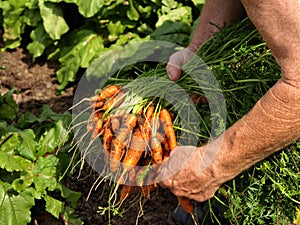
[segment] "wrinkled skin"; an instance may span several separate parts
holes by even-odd
[[[221,184],[219,179],[215,179],[214,172],[214,164],[210,164],[207,168],[199,168],[199,162],[203,160],[203,154],[205,151],[205,147],[197,148],[193,146],[181,146],[173,150],[172,155],[172,159],[168,163],[162,170],[162,173],[164,178],[172,176],[172,178],[165,181],[163,185],[170,188],[173,193],[178,196],[185,196],[191,199],[196,200],[200,202],[212,197]],[[188,159],[187,163],[181,163],[186,161]],[[198,167],[196,170],[194,166]],[[175,176],[174,171],[176,171]]]
[[[300,0],[245,0],[241,1],[231,0],[207,0],[202,12],[197,30],[188,48],[193,52],[216,31],[208,22],[210,21],[221,26],[224,22],[228,22],[242,18],[245,11],[268,45],[282,70],[282,77],[255,105],[251,111],[228,129],[219,137],[208,145],[200,147],[184,146],[176,148],[171,154],[167,164],[163,168],[160,177],[162,186],[169,188],[176,196],[184,196],[197,201],[204,201],[212,197],[221,184],[233,178],[246,169],[296,140],[300,138]],[[180,76],[179,69],[187,60],[190,56],[182,51],[171,57],[167,69],[170,79],[177,80]],[[182,163],[184,158],[186,162]]]

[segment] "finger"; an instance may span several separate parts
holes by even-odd
[[[198,202],[203,202],[208,200],[214,197],[215,193],[215,191],[209,191],[207,192],[194,194],[190,194],[186,196],[188,198],[194,200]]]
[[[187,47],[189,48],[186,48],[173,54],[169,59],[169,61],[166,68],[167,72],[168,75],[171,80],[175,81],[179,79],[181,75],[181,67],[185,64],[192,58],[195,53],[195,49],[191,48]]]
[[[184,53],[183,51],[179,51],[170,56],[169,61],[166,67],[166,70],[168,75],[171,80],[175,81],[179,79],[181,75],[181,67],[185,64]]]
[[[162,181],[158,183],[162,188],[166,188],[171,189],[173,185],[172,179],[167,179],[165,180],[160,180]]]
[[[169,63],[168,63],[166,67],[166,70],[168,75],[171,80],[176,81],[180,78],[181,74],[181,69]]]

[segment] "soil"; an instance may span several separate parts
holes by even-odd
[[[3,94],[15,86],[20,92],[14,96],[20,108],[20,112],[31,112],[38,114],[43,104],[48,104],[56,113],[62,113],[68,110],[72,105],[74,92],[76,88],[76,82],[65,89],[64,93],[58,95],[57,90],[58,84],[55,73],[59,67],[58,63],[48,61],[44,59],[40,59],[33,62],[31,57],[26,50],[19,48],[13,51],[8,51],[0,53],[0,93]],[[131,202],[135,199],[128,199],[123,203],[122,208],[129,210],[123,213],[123,217],[114,216],[110,219],[112,225],[131,225],[136,224],[137,215],[141,214],[137,224],[144,225],[162,225],[171,210],[175,208],[177,204],[176,198],[169,190],[158,187],[152,193],[150,198],[143,204],[142,209],[138,201]],[[110,188],[107,183],[102,184],[97,190],[93,190],[88,200],[87,197],[92,185],[96,181],[98,174],[85,165],[79,179],[76,174],[66,180],[66,185],[73,190],[81,192],[82,196],[79,201],[76,213],[86,225],[100,225],[108,224],[108,214],[102,215],[98,212],[98,206],[106,206]],[[31,224],[48,225],[64,224],[63,222],[53,218],[43,210],[43,203],[38,201],[32,211],[32,216],[33,220]]]

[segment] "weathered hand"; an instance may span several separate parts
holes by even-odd
[[[175,195],[179,196],[183,196],[200,202],[208,199],[212,197],[222,183],[220,179],[218,179],[222,177],[221,174],[216,174],[216,170],[214,162],[214,155],[211,155],[212,157],[204,153],[206,147],[181,146],[173,150],[170,157],[167,162],[163,167],[160,177],[161,183],[162,186],[170,189]]]
[[[169,61],[166,67],[166,70],[168,75],[171,80],[175,81],[179,79],[181,75],[181,67],[189,61],[195,53],[196,51],[192,48],[191,48],[188,47],[184,49],[177,52],[176,52],[170,56]]]

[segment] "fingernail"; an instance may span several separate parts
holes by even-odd
[[[176,68],[172,67],[174,68],[169,68],[167,71],[169,78],[174,81],[178,80],[180,76],[180,70]]]

